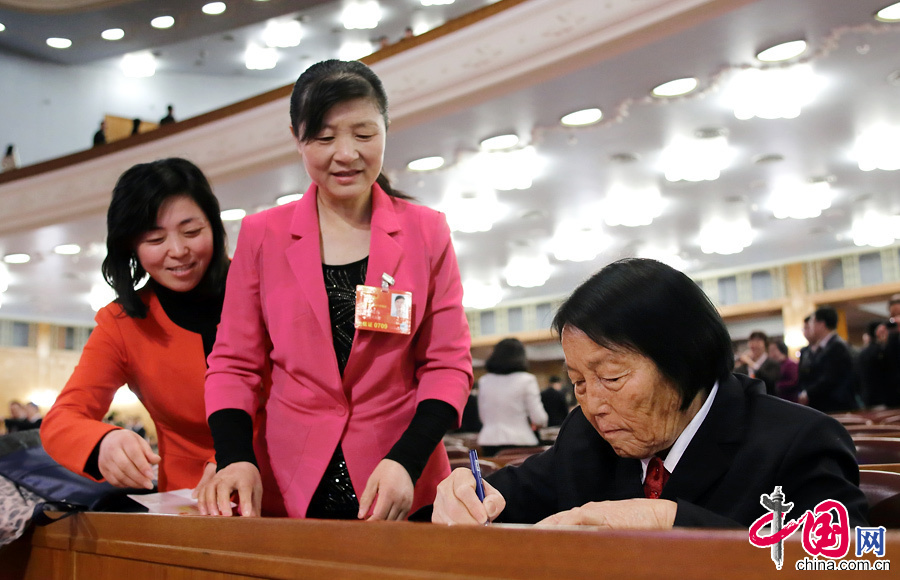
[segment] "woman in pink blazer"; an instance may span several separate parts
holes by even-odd
[[[472,384],[470,340],[462,305],[462,286],[446,220],[441,213],[410,203],[404,195],[394,191],[381,173],[387,124],[387,101],[380,79],[362,63],[331,60],[311,66],[297,81],[291,99],[291,130],[312,184],[301,200],[244,218],[228,279],[222,319],[209,363],[206,386],[207,413],[216,448],[218,473],[198,494],[202,513],[230,516],[229,496],[237,491],[241,515],[259,515],[262,487],[252,444],[252,420],[261,399],[261,376],[271,367],[272,385],[266,404],[265,451],[290,517],[399,519],[434,500],[436,484],[449,474],[449,463],[440,438],[457,424]],[[408,322],[390,327],[406,334],[380,331],[379,320],[365,317],[354,325],[354,313],[366,304],[366,296],[357,294],[357,285],[371,286],[369,297],[404,295]]]

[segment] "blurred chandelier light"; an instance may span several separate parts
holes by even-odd
[[[610,226],[616,226],[621,225],[631,227],[648,225],[657,217],[661,215],[664,203],[658,188],[654,186],[631,188],[619,183],[612,185],[604,202],[603,214],[605,223]]]
[[[111,302],[116,298],[115,293],[111,287],[105,283],[97,283],[92,286],[88,298],[91,309],[96,312]]]
[[[818,217],[822,211],[831,207],[833,197],[829,183],[823,180],[809,183],[786,183],[780,184],[774,189],[771,204],[774,216],[779,219],[791,218],[796,219],[805,219]]]
[[[731,153],[725,135],[719,134],[712,137],[696,138],[690,139],[682,137],[677,137],[662,151],[662,161],[666,179],[672,182],[681,180],[694,182],[715,180],[719,178],[721,171],[730,163]]]
[[[662,98],[667,98],[679,96],[690,93],[695,90],[698,85],[697,78],[689,77],[670,81],[657,86],[651,92],[652,96]]]
[[[223,221],[237,221],[243,219],[246,215],[246,211],[239,208],[229,209],[221,211],[220,216]]]
[[[3,261],[8,264],[21,264],[28,263],[31,259],[30,255],[25,253],[12,253],[4,256]]]
[[[201,10],[204,14],[211,15],[216,15],[224,13],[226,10],[226,4],[223,2],[212,2],[204,5]]]
[[[101,33],[101,37],[105,40],[112,41],[121,40],[124,36],[124,31],[120,28],[113,28],[105,30]]]
[[[560,123],[565,126],[586,126],[596,123],[602,119],[602,111],[598,108],[589,108],[570,113],[564,116],[560,119]]]
[[[807,43],[803,40],[796,40],[773,46],[758,53],[756,57],[759,61],[770,63],[787,61],[804,53],[807,47]]]
[[[853,221],[851,235],[855,245],[860,246],[883,247],[891,245],[896,240],[900,239],[900,216],[889,216],[870,211]]]
[[[347,61],[360,59],[372,53],[374,49],[372,43],[368,41],[345,41],[341,46],[338,53],[338,59]]]
[[[519,143],[519,139],[517,135],[513,134],[508,134],[504,135],[500,135],[482,140],[480,143],[480,148],[484,151],[498,151],[510,149]]]
[[[151,26],[158,29],[165,29],[169,28],[173,26],[175,21],[173,16],[164,15],[166,16],[162,16],[156,17],[151,20]]]
[[[486,309],[497,305],[502,298],[503,291],[499,283],[495,282],[487,283],[475,280],[468,280],[463,283],[463,306],[467,308],[480,309]]]
[[[245,67],[250,70],[269,70],[276,67],[278,60],[278,52],[275,48],[261,47],[253,44],[249,44],[245,52]]]
[[[286,21],[271,21],[267,24],[262,36],[266,45],[271,48],[288,48],[298,46],[302,38],[302,27],[300,22],[296,20],[290,20]]]
[[[870,171],[875,169],[888,170],[895,170],[900,169],[900,149],[898,145],[900,137],[900,126],[890,126],[883,124],[879,124],[865,131],[857,138],[854,152],[860,171]]]
[[[641,258],[653,259],[666,264],[675,269],[684,272],[689,266],[689,262],[680,256],[675,248],[663,248],[648,246],[638,249],[637,256]]]
[[[439,168],[443,166],[445,162],[444,158],[440,156],[433,156],[429,157],[426,157],[414,160],[408,163],[407,168],[411,171],[431,171]]]
[[[819,90],[820,83],[809,64],[799,64],[787,68],[749,69],[739,71],[727,89],[731,96],[735,118],[746,120],[756,117],[767,119],[776,119],[781,118],[792,119],[800,115],[803,106],[809,103]]]
[[[589,227],[562,227],[557,232],[552,241],[552,253],[557,260],[579,262],[594,260],[610,243],[610,239],[598,229]]]
[[[739,253],[751,244],[753,237],[753,233],[748,219],[723,219],[717,218],[709,221],[702,227],[699,236],[699,241],[702,251],[707,254],[729,255]]]
[[[461,170],[469,181],[476,183],[484,183],[493,189],[503,191],[530,189],[534,178],[539,174],[541,167],[541,162],[533,146],[528,146],[521,149],[508,151],[481,152],[467,159],[462,165]]]
[[[66,49],[72,46],[72,42],[70,39],[64,38],[51,37],[46,39],[46,44],[52,48],[61,49]]]
[[[276,200],[276,205],[281,206],[298,200],[303,197],[303,193],[294,193],[280,196]]]
[[[156,68],[156,59],[151,52],[140,52],[138,53],[131,53],[124,55],[120,64],[120,68],[125,76],[135,78],[142,78],[151,77],[155,74]]]
[[[485,191],[477,192],[468,191],[460,193],[451,193],[445,200],[441,208],[444,212],[451,230],[468,233],[472,233],[489,231],[493,225],[504,213],[493,191]]]
[[[876,19],[885,22],[895,22],[900,21],[900,3],[895,3],[878,11],[875,16]]]
[[[75,244],[62,244],[55,247],[54,250],[55,253],[61,255],[75,255],[80,253],[81,249],[79,245]]]
[[[514,251],[504,271],[504,276],[508,285],[519,287],[529,288],[542,286],[550,278],[551,268],[547,255],[535,249],[528,248]]]
[[[349,30],[358,29],[373,29],[377,27],[382,15],[380,4],[375,0],[357,0],[346,5],[342,13],[341,18],[344,27]]]

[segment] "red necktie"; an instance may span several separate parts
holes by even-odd
[[[648,466],[643,488],[645,496],[650,499],[658,499],[669,476],[669,474],[664,467],[663,460],[657,456],[653,456],[650,461]]]

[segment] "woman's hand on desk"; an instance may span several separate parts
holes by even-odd
[[[673,527],[677,507],[676,503],[668,500],[639,498],[615,501],[592,502],[548,517],[535,525],[541,527],[585,525],[613,529],[669,529]]]
[[[412,506],[414,491],[414,486],[408,472],[400,463],[389,459],[383,459],[379,463],[368,480],[360,501],[360,507],[358,516],[361,520],[368,515],[371,507],[372,512],[367,519],[372,520],[401,520],[405,518]]]
[[[451,525],[459,524],[483,525],[489,520],[493,520],[502,512],[506,505],[505,500],[501,494],[487,482],[483,482],[485,497],[483,504],[479,499],[476,490],[475,479],[470,469],[464,468],[457,468],[443,481],[438,486],[432,517],[432,522]]]
[[[262,484],[260,474],[256,466],[248,462],[237,462],[227,466],[220,471],[195,490],[194,494],[198,501],[198,509],[202,515],[221,515],[228,516],[232,515],[231,498],[233,492],[237,492],[241,515],[245,517],[259,517],[261,510]]]
[[[153,477],[152,466],[160,462],[160,456],[155,454],[147,441],[134,432],[128,429],[116,429],[107,433],[100,442],[97,467],[104,479],[114,486],[153,489]]]

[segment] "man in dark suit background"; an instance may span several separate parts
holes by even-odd
[[[846,342],[835,333],[838,317],[836,310],[830,307],[820,307],[809,318],[808,326],[810,345],[802,350],[799,372],[800,402],[826,413],[858,409],[857,392],[858,379],[851,351]]]

